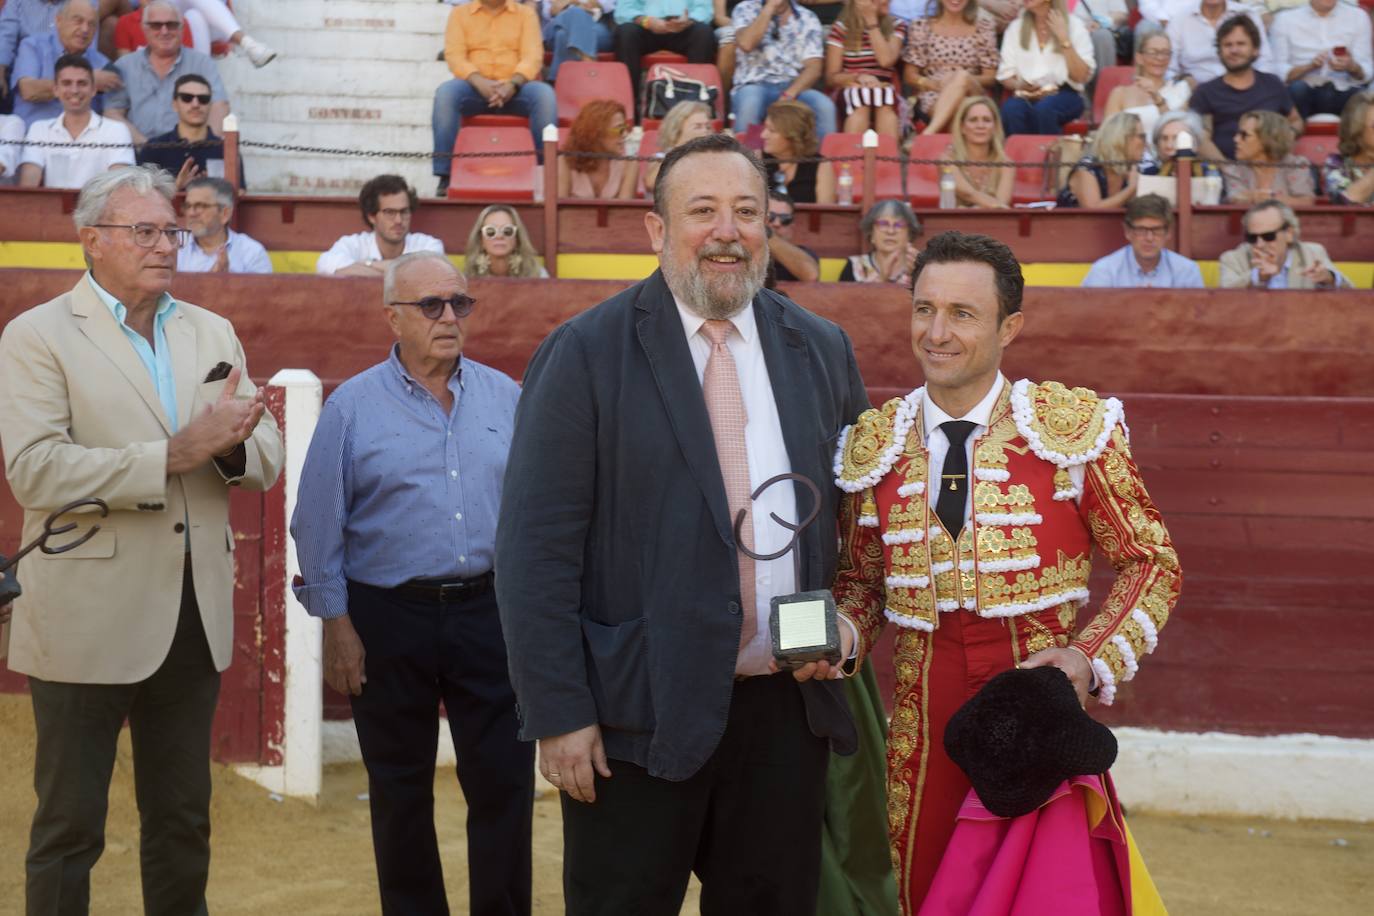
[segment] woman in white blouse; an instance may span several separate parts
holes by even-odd
[[[1065,123],[1081,115],[1084,109],[1083,88],[1093,74],[1095,66],[1091,39],[1082,21],[1068,15],[1064,0],[1026,0],[1024,12],[1004,33],[1001,49],[1001,64],[996,77],[1009,93],[1002,106],[1002,117],[1006,134],[1059,134]]]

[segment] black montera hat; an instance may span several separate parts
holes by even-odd
[[[1068,676],[1056,667],[1048,666],[1029,669],[1011,669],[995,676],[954,714],[944,732],[944,747],[951,759],[965,772],[986,809],[1001,817],[1015,817],[1031,812],[1045,803],[1060,783],[1073,776],[1106,773],[1117,756],[1117,741],[1109,728],[1093,719],[1081,706]]]

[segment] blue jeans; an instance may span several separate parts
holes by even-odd
[[[1340,115],[1349,99],[1360,91],[1360,86],[1345,90],[1338,90],[1333,83],[1328,82],[1314,87],[1301,80],[1288,84],[1288,91],[1300,115],[1305,119],[1316,114],[1327,114]]]
[[[1013,95],[1007,97],[1002,105],[1001,112],[1005,135],[1022,134],[1051,135],[1059,134],[1064,124],[1081,115],[1084,109],[1084,100],[1078,92],[1062,89],[1055,94],[1033,103]]]
[[[731,93],[731,106],[735,116],[734,129],[736,135],[742,135],[752,126],[763,121],[770,106],[780,98],[790,83],[752,83],[736,86]],[[819,140],[836,130],[836,109],[830,98],[820,91],[809,89],[800,93],[797,100],[808,106],[815,115],[817,136]]]
[[[542,132],[545,127],[556,122],[557,102],[553,87],[542,81],[530,81],[521,86],[514,97],[501,107],[493,109],[481,94],[465,80],[451,79],[440,85],[435,93],[432,117],[434,148],[433,175],[442,176],[450,175],[452,160],[446,153],[451,153],[461,126],[462,116],[488,113],[513,115],[527,117],[537,155],[542,163]]]
[[[542,35],[546,48],[552,52],[552,60],[547,69],[548,82],[555,83],[558,69],[563,61],[578,59],[576,54],[592,59],[600,52],[610,51],[613,43],[612,18],[608,13],[597,22],[584,8],[569,7],[544,25]]]

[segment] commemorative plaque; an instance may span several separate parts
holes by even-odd
[[[803,591],[771,599],[769,627],[774,658],[780,670],[791,670],[810,662],[825,660],[833,664],[840,663],[840,645],[835,601],[829,589]],[[792,532],[792,537],[781,549],[770,554],[757,554],[745,546],[741,533],[746,514],[742,509],[735,518],[734,531],[739,550],[757,561],[771,561],[792,552],[796,585],[802,585],[800,541],[802,532],[814,522],[820,511],[821,494],[816,484],[804,475],[789,473],[775,476],[762,484],[750,495],[754,501],[770,487],[784,481],[801,483],[811,492],[813,504],[810,512],[797,523],[789,522],[770,512],[772,520]]]

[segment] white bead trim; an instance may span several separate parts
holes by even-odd
[[[1010,476],[1009,471],[1003,469],[981,468],[975,468],[974,473],[975,479],[984,481],[999,482],[1005,482],[1010,480]]]
[[[862,527],[871,527],[875,528],[879,526],[880,522],[876,515],[861,515],[857,521],[857,524]]]
[[[931,622],[915,617],[897,612],[890,608],[884,608],[884,614],[887,619],[897,625],[905,628],[919,630],[925,632],[933,632],[935,626]]]
[[[959,610],[960,606],[958,601],[951,599],[941,599],[936,602],[936,607],[938,611],[945,612],[951,612]]]
[[[1123,683],[1132,679],[1138,671],[1138,663],[1134,651],[1124,636],[1119,633],[1111,637],[1111,642],[1119,651],[1123,660],[1124,671],[1122,679]]]
[[[914,496],[924,495],[926,486],[924,482],[917,481],[906,483],[900,486],[897,491],[897,495],[902,498],[908,498]]]
[[[1022,379],[1013,384],[1010,397],[1015,424],[1030,448],[1037,456],[1062,468],[1088,464],[1098,458],[1105,448],[1115,427],[1124,424],[1124,410],[1120,401],[1113,397],[1105,399],[1105,411],[1103,417],[1103,427],[1091,447],[1079,455],[1067,456],[1046,447],[1034,425],[1034,411],[1027,392],[1032,383],[1027,379]]]
[[[928,587],[930,583],[929,577],[925,576],[909,576],[891,575],[886,577],[885,583],[888,588],[902,588],[923,589]]]
[[[1098,701],[1103,705],[1112,705],[1116,691],[1116,681],[1109,667],[1101,658],[1093,658],[1092,663],[1093,670],[1097,677],[1099,686]]]
[[[977,609],[977,603],[975,598],[966,598],[962,606],[964,609],[973,611]]]
[[[861,478],[851,481],[843,478],[843,452],[852,427],[847,427],[842,433],[834,462],[835,484],[844,492],[855,493],[876,485],[891,469],[904,450],[907,436],[914,421],[922,396],[923,388],[917,388],[906,396],[897,407],[893,423],[892,442],[879,459],[877,466]]]
[[[1033,602],[1022,602],[998,605],[980,610],[981,617],[1006,617],[1015,616],[1047,609],[1074,600],[1085,602],[1090,594],[1086,588],[1081,588],[1044,596]]]
[[[1040,555],[1031,555],[1026,557],[989,560],[980,562],[978,568],[980,572],[990,573],[1025,570],[1039,568],[1041,561]]]
[[[883,543],[890,546],[914,543],[924,540],[926,530],[918,528],[916,529],[901,529],[894,531],[887,531],[882,534]]]
[[[1142,609],[1136,608],[1131,611],[1131,619],[1135,621],[1142,631],[1146,646],[1145,650],[1147,654],[1153,652],[1157,646],[1158,638],[1157,630],[1154,623]]]
[[[936,575],[952,571],[955,567],[953,561],[940,561],[931,565],[931,575]],[[960,560],[959,569],[965,572],[971,572],[974,568],[973,560]]]
[[[1044,521],[1039,513],[977,513],[974,519],[981,525],[996,526],[1039,525]]]
[[[1053,500],[1063,502],[1075,500],[1081,495],[1077,488],[1065,490],[1057,490],[1053,495]]]

